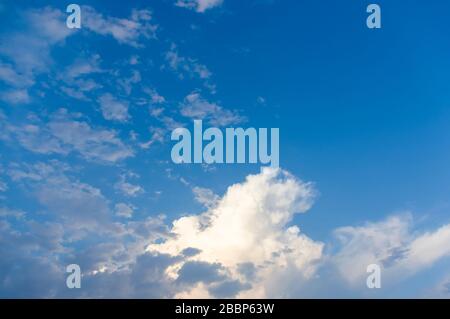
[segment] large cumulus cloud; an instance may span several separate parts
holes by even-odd
[[[434,265],[449,256],[450,228],[448,224],[431,231],[418,231],[413,216],[408,213],[394,215],[377,222],[367,222],[361,225],[342,227],[334,230],[334,239],[326,244],[312,239],[305,234],[292,222],[295,214],[307,212],[313,203],[315,192],[312,184],[303,182],[282,169],[265,168],[258,174],[250,175],[242,182],[230,186],[222,197],[205,191],[213,197],[202,214],[184,216],[168,223],[163,215],[140,220],[114,220],[113,204],[87,184],[70,177],[70,168],[51,161],[52,167],[42,164],[31,167],[14,165],[8,168],[9,176],[28,190],[42,206],[47,220],[38,220],[26,212],[4,208],[0,208],[0,297],[15,297],[174,298],[200,297],[243,298],[327,297],[387,296],[389,291],[420,273],[432,269]],[[65,285],[65,266],[72,263],[80,264],[83,273],[81,289],[69,290]],[[381,265],[383,289],[370,292],[366,286],[367,266],[374,263]],[[448,274],[443,278],[429,294],[447,295]],[[77,202],[84,203],[83,210],[90,211],[90,215],[76,213],[80,208]],[[74,192],[79,201],[68,201],[67,194]],[[58,193],[53,186],[58,186],[62,191]],[[62,202],[67,205],[51,204]]]
[[[269,293],[266,289],[266,283],[277,273],[296,270],[300,276],[310,277],[316,269],[316,262],[321,258],[323,245],[302,234],[298,226],[290,225],[294,214],[305,212],[310,208],[314,197],[314,190],[311,184],[302,182],[287,172],[280,169],[264,168],[260,174],[248,176],[244,182],[230,186],[224,196],[212,207],[202,214],[198,215],[183,217],[174,221],[171,233],[175,236],[163,243],[149,246],[148,251],[176,255],[189,248],[196,248],[199,252],[190,258],[192,260],[220,264],[234,282],[236,286],[243,287],[242,296],[251,296],[266,297]],[[251,265],[255,271],[250,279],[241,270],[242,265]],[[173,266],[172,275],[176,278],[186,264],[182,262]],[[203,282],[201,291],[209,289],[209,285]],[[197,297],[197,290],[193,289],[189,297]],[[213,291],[217,287],[211,286]]]

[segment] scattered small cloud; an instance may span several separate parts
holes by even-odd
[[[177,46],[174,44],[172,44],[169,51],[165,53],[165,58],[168,65],[173,71],[177,72],[180,78],[184,78],[185,74],[187,74],[192,77],[196,76],[201,79],[208,79],[212,74],[207,67],[201,64],[193,58],[184,57],[179,54]]]
[[[105,16],[101,13],[97,12],[92,6],[82,6],[83,16],[83,27],[93,32],[104,36],[108,35],[111,36],[120,43],[129,45],[135,47],[143,47],[142,40],[155,39],[158,25],[152,23],[152,12],[146,9],[140,10],[133,9],[129,18],[121,18]]]
[[[140,148],[144,149],[148,149],[153,145],[156,143],[163,143],[165,138],[166,130],[161,128],[152,127],[151,129],[150,127],[151,138],[147,142],[141,143],[139,144]]]
[[[8,186],[5,181],[0,180],[0,192],[5,192],[8,190]]]
[[[124,195],[128,197],[136,197],[141,194],[144,193],[144,189],[139,185],[133,184],[128,181],[128,178],[131,176],[128,174],[122,174],[119,180],[114,186],[115,189],[120,192]]]
[[[222,127],[240,123],[245,122],[245,118],[237,113],[237,112],[226,109],[216,103],[210,102],[205,99],[197,92],[193,92],[185,97],[184,101],[180,104],[180,113],[184,116],[192,119],[205,120],[210,124],[214,126],[218,126]]]
[[[130,118],[128,111],[129,106],[128,102],[119,100],[109,93],[105,93],[99,97],[98,102],[100,105],[103,116],[106,120],[121,122],[127,122]]]
[[[131,205],[123,203],[119,203],[115,205],[115,214],[120,217],[129,218],[130,218],[134,215],[133,214],[135,207]]]
[[[26,104],[30,103],[31,99],[26,89],[11,89],[0,93],[0,96],[1,100],[9,104],[14,105],[22,104]]]
[[[117,81],[118,84],[120,88],[124,91],[126,95],[130,95],[132,91],[134,85],[140,83],[142,79],[141,76],[140,72],[136,70],[132,70],[131,75],[130,77],[120,77]]]
[[[257,103],[262,106],[265,106],[266,104],[266,99],[263,97],[259,96],[257,99]]]
[[[166,99],[161,95],[153,88],[144,88],[143,91],[145,93],[150,97],[150,102],[152,105],[156,105],[165,103],[166,101]]]
[[[219,196],[215,194],[212,190],[205,188],[198,187],[194,187],[192,190],[196,201],[201,204],[207,208],[211,208],[218,204],[219,199]]]
[[[27,123],[15,124],[10,123],[8,118],[0,117],[0,127],[3,133],[0,138],[8,142],[17,142],[26,149],[33,152],[43,154],[54,154],[67,155],[73,152],[77,152],[85,159],[89,161],[99,161],[107,163],[114,163],[123,159],[134,156],[134,151],[120,140],[115,131],[94,127],[79,119],[79,115],[67,112],[67,109],[59,109],[58,111],[50,115],[49,121],[45,123],[37,115],[30,118]]]
[[[132,55],[129,60],[129,64],[134,66],[140,64],[141,60],[140,62],[140,57],[136,55]]]
[[[203,13],[208,10],[219,6],[223,4],[223,0],[178,0],[175,4],[176,6],[191,9],[197,11],[195,12]]]
[[[24,74],[20,74],[14,69],[12,65],[3,63],[0,63],[0,80],[11,86],[12,86],[16,88],[22,88],[31,86],[35,83],[34,79]]]

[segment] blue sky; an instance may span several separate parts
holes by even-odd
[[[0,297],[302,297],[449,297],[450,268],[449,137],[448,123],[450,119],[448,13],[450,5],[442,1],[377,1],[382,10],[382,29],[373,30],[366,27],[366,1],[194,0],[163,0],[126,3],[101,1],[82,2],[82,29],[67,29],[65,7],[60,1],[0,1],[0,208]],[[176,127],[192,128],[194,119],[202,119],[207,126],[280,128],[280,170],[261,169],[261,165],[176,165],[172,163],[170,133]],[[65,287],[65,266],[71,263],[79,264],[83,272],[82,289],[70,290]],[[366,266],[373,263],[382,265],[383,289],[366,289]]]

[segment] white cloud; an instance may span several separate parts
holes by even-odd
[[[343,278],[347,280],[350,284],[359,284],[364,283],[363,278],[366,277],[366,269],[368,265],[376,263],[381,264],[382,260],[389,258],[394,251],[404,246],[407,239],[408,241],[411,218],[408,214],[404,216],[397,216],[391,217],[384,221],[377,223],[368,223],[365,225],[357,227],[350,226],[339,228],[334,232],[340,248],[337,254],[333,258],[333,262],[338,268]]]
[[[58,161],[51,161],[47,163],[38,163],[31,165],[12,165],[8,172],[11,178],[16,182],[24,183],[29,186],[39,203],[46,207],[46,212],[51,214],[61,221],[72,223],[73,227],[91,228],[108,220],[108,203],[101,190],[67,175],[67,172],[71,170],[69,166]]]
[[[59,80],[65,82],[67,86],[63,86],[59,89],[64,93],[73,98],[86,101],[91,100],[86,95],[103,86],[88,77],[91,75],[105,72],[100,66],[101,60],[99,55],[95,54],[86,58],[77,58],[74,63],[68,66],[58,77]]]
[[[9,44],[0,47],[0,53],[13,61],[17,70],[21,73],[30,77],[30,81],[32,81],[32,74],[36,72],[42,72],[47,71],[49,64],[53,61],[50,57],[50,51],[53,46],[61,43],[73,32],[65,26],[65,22],[66,16],[59,10],[48,7],[40,9],[31,9],[24,12],[21,18],[25,21],[26,29],[22,32],[15,32],[15,33],[1,36],[1,42],[5,42]]]
[[[100,105],[103,116],[106,120],[109,120],[121,122],[125,122],[129,120],[130,116],[128,112],[129,104],[124,101],[120,101],[113,96],[109,92],[99,97],[98,101]]]
[[[116,162],[134,155],[133,151],[118,138],[116,132],[112,130],[99,129],[93,128],[85,122],[77,121],[70,119],[70,116],[64,109],[59,111],[53,119],[48,125],[51,133],[65,145],[67,145],[74,150],[79,152],[84,158],[91,160],[99,160],[109,162]]]
[[[56,214],[61,218],[66,218],[77,222],[77,226],[87,223],[102,223],[107,217],[108,209],[106,200],[99,189],[87,184],[76,181],[71,181],[64,176],[57,176],[47,180],[43,185],[42,183],[37,191],[37,197],[40,203],[46,206],[48,210]]]
[[[80,100],[89,101],[88,97],[80,90],[74,89],[76,88],[66,87],[64,86],[60,88],[60,91],[64,93],[68,96],[72,98]]]
[[[100,68],[101,59],[99,55],[95,54],[86,58],[78,58],[62,72],[57,76],[59,89],[68,96],[77,99],[86,101],[90,100],[87,95],[97,89],[101,88],[102,86],[88,76],[95,74],[106,72]],[[61,86],[59,82],[63,81],[67,86]]]
[[[0,55],[7,59],[12,64],[0,63],[0,80],[15,88],[1,93],[0,99],[11,104],[24,104],[30,102],[28,88],[34,85],[36,76],[40,74],[49,72],[54,61],[51,56],[51,51],[55,46],[62,45],[69,36],[77,32],[66,27],[65,22],[67,16],[65,12],[51,7],[43,7],[45,8],[25,10],[18,18],[24,26],[21,30],[10,33],[4,33],[0,35],[0,42],[9,44],[0,47]],[[104,16],[91,7],[85,5],[82,9],[83,15],[83,28],[104,36],[110,35],[120,43],[138,47],[142,46],[142,41],[154,38],[157,26],[151,23],[152,13],[148,10],[133,10],[129,18],[119,18]],[[73,98],[84,100],[89,100],[85,93],[101,86],[91,80],[80,78],[85,75],[101,71],[96,64],[97,55],[88,61],[80,60],[68,68],[65,73],[58,78],[67,84],[61,87],[62,92]]]
[[[263,97],[259,96],[258,98],[257,96],[257,103],[260,105],[265,106],[266,104],[266,99]]]
[[[133,214],[135,208],[131,205],[123,203],[119,203],[115,205],[115,214],[120,217],[129,218],[130,218],[134,215]]]
[[[449,299],[450,297],[450,275],[446,274],[444,278],[441,280],[439,282],[436,286],[429,290],[429,291],[426,297],[428,298],[432,298]]]
[[[198,202],[207,208],[211,208],[217,205],[217,204],[219,200],[219,196],[215,194],[212,190],[205,188],[197,187],[193,187],[193,189],[192,190],[196,201]]]
[[[13,87],[1,93],[0,99],[10,104],[25,104],[30,103],[31,99],[28,89],[34,85],[36,76],[42,73],[48,72],[49,68],[53,61],[50,54],[51,50],[54,46],[63,44],[65,39],[73,32],[65,26],[65,15],[59,10],[48,7],[43,8],[24,10],[17,18],[24,27],[19,31],[7,32],[0,34],[0,43],[7,43],[7,45],[0,46],[0,56],[12,64],[0,63],[0,80]]]
[[[200,13],[202,13],[209,9],[219,6],[223,3],[223,0],[177,0],[176,4],[174,5],[181,7],[187,8],[195,10]]]
[[[132,65],[136,65],[140,64],[140,57],[136,55],[132,55],[129,60],[129,64]]]
[[[366,269],[369,264],[377,264],[382,266],[384,282],[391,284],[410,277],[418,272],[425,270],[439,260],[450,255],[450,225],[445,225],[432,232],[421,233],[413,230],[413,220],[410,214],[391,216],[385,220],[375,223],[371,222],[359,227],[344,227],[336,230],[335,234],[340,244],[338,251],[332,258],[332,262],[338,269],[342,277],[353,286],[364,285],[364,279],[367,275]]]
[[[57,161],[32,165],[9,164],[7,172],[12,181],[23,184],[58,222],[39,222],[28,220],[28,213],[0,207],[0,247],[7,247],[0,260],[0,290],[10,296],[68,296],[68,289],[60,289],[62,263],[76,262],[83,265],[83,289],[75,292],[77,297],[109,297],[128,298],[133,297],[174,298],[203,297],[278,298],[306,296],[343,297],[352,288],[358,298],[366,294],[367,264],[378,263],[382,266],[383,289],[432,266],[450,254],[450,224],[428,232],[414,230],[413,218],[407,214],[391,216],[382,221],[340,228],[334,231],[339,244],[331,243],[329,253],[323,253],[324,244],[313,240],[301,232],[299,228],[291,223],[296,213],[303,213],[310,209],[315,196],[313,185],[301,181],[281,169],[264,168],[259,174],[248,176],[244,182],[230,186],[224,195],[219,198],[207,189],[197,189],[194,193],[201,202],[208,204],[208,199],[215,199],[203,214],[182,217],[174,220],[169,230],[163,216],[138,221],[128,220],[124,223],[112,222],[107,200],[99,189],[73,177],[69,166]],[[129,217],[135,208],[131,204],[117,203],[113,212],[119,217]],[[447,275],[429,295],[449,296],[449,281]],[[26,266],[18,277],[13,270],[17,264]],[[89,233],[96,239],[84,247],[78,240],[90,240]],[[137,176],[130,171],[122,175],[123,179]],[[72,233],[78,228],[89,231],[77,235]],[[45,274],[43,281],[36,273]],[[19,219],[21,228],[15,228]]]
[[[155,34],[158,27],[157,25],[151,23],[152,17],[152,12],[149,10],[133,10],[129,19],[104,16],[93,8],[89,6],[83,6],[83,27],[101,35],[109,35],[122,44],[126,44],[135,47],[141,47],[140,39],[151,39],[155,38]]]
[[[166,102],[165,98],[156,91],[155,89],[151,88],[144,88],[143,91],[150,96],[150,101],[152,105],[162,104]]]
[[[147,142],[141,143],[139,145],[140,148],[144,149],[148,149],[153,145],[156,143],[163,143],[165,135],[167,132],[165,129],[152,127],[151,129],[150,127],[151,138]]]
[[[174,237],[161,244],[149,245],[149,251],[177,256],[188,248],[196,248],[199,252],[190,260],[212,264],[217,263],[224,267],[232,280],[244,285],[251,282],[251,287],[247,286],[242,296],[264,297],[270,295],[265,286],[274,273],[284,271],[292,267],[297,270],[299,276],[309,277],[315,272],[315,262],[321,258],[323,244],[314,241],[302,234],[297,226],[288,226],[294,214],[307,211],[311,205],[314,197],[314,190],[310,184],[301,182],[285,171],[276,169],[264,168],[260,174],[248,176],[245,182],[231,186],[217,204],[201,215],[184,217],[174,221],[172,231]],[[242,265],[250,265],[256,270],[255,279],[250,282],[241,272]],[[173,268],[171,275],[177,278],[178,272],[185,265],[181,263]],[[196,297],[197,289],[185,292],[184,296]]]
[[[26,104],[30,103],[31,99],[26,89],[12,89],[1,93],[0,96],[1,100],[2,100],[7,103],[14,105],[19,104]]]
[[[450,256],[450,224],[442,226],[436,230],[431,232],[427,232],[416,237],[411,243],[408,248],[409,252],[402,265],[404,267],[413,272],[430,266],[440,259],[444,257]]]
[[[34,84],[34,80],[26,75],[17,73],[11,65],[2,63],[0,61],[0,80],[8,84],[17,88],[28,87],[33,85]]]
[[[127,78],[121,77],[119,78],[117,82],[120,88],[124,90],[127,95],[130,95],[132,91],[134,83],[135,84],[140,83],[142,79],[139,71],[135,70],[133,70],[131,76]]]
[[[32,116],[28,123],[16,125],[9,123],[7,118],[0,116],[0,124],[1,132],[0,139],[7,141],[17,140],[24,148],[37,153],[46,154],[57,154],[66,155],[72,152],[78,152],[85,160],[106,162],[113,163],[134,156],[133,150],[122,142],[117,135],[116,131],[92,127],[88,123],[78,119],[79,115],[75,114],[71,114],[65,109],[61,109],[51,115],[49,121],[45,124],[36,116]]]
[[[9,217],[13,217],[16,219],[20,219],[24,217],[25,215],[26,214],[22,211],[14,210],[4,207],[0,207],[0,217],[4,217],[2,218]]]
[[[0,192],[4,192],[8,190],[8,186],[5,182],[0,179]]]
[[[213,103],[206,100],[197,92],[193,92],[187,96],[186,96],[183,102],[180,106],[180,113],[184,116],[193,119],[197,119],[206,120],[209,124],[222,127],[241,123],[245,121],[245,118],[239,115],[237,112],[225,109],[217,103]]]
[[[183,80],[186,76],[192,78],[201,80],[203,82],[203,86],[209,90],[212,94],[216,94],[216,85],[211,82],[212,73],[207,67],[196,60],[197,59],[182,56],[179,52],[177,47],[173,42],[168,50],[165,55],[166,64],[161,67],[162,70],[168,68],[178,75],[179,79]]]
[[[127,176],[128,175],[125,174],[121,175],[119,180],[114,186],[115,189],[119,191],[126,196],[131,197],[135,197],[143,193],[144,193],[144,189],[139,185],[136,185],[131,183],[127,181]]]
[[[165,58],[168,65],[173,71],[177,72],[180,78],[184,78],[184,73],[192,77],[196,77],[200,79],[207,80],[213,75],[205,65],[201,64],[195,59],[181,56],[179,53],[176,45],[172,44],[169,51],[165,53]]]
[[[96,54],[91,56],[87,58],[78,58],[74,63],[67,67],[64,73],[64,77],[71,79],[76,79],[83,76],[88,75],[95,73],[99,73],[104,71],[99,66],[101,61],[100,56]]]

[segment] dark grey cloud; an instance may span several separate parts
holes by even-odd
[[[18,221],[9,219],[0,219],[0,298],[37,298],[54,297],[65,283],[63,268],[59,265],[57,256],[62,250],[62,234],[59,227],[53,224],[47,223],[47,234],[43,235],[45,224],[37,226],[35,223],[23,221],[21,225],[22,230],[15,229],[12,225]]]
[[[244,290],[252,288],[251,287],[251,285],[247,283],[241,283],[241,282],[237,280],[233,280],[231,281],[226,281],[213,286],[209,289],[209,292],[216,298],[231,298],[235,297],[238,293]]]
[[[450,295],[450,282],[449,282],[445,284],[444,287],[446,293]]]
[[[183,266],[178,273],[179,276],[177,280],[179,283],[183,283],[194,284],[199,282],[208,283],[224,280],[226,278],[221,272],[225,269],[219,264],[215,263],[213,264],[205,262],[193,261],[187,261]]]
[[[196,255],[200,253],[202,251],[199,249],[190,247],[188,248],[187,248],[182,251],[182,255],[187,257],[191,257]]]
[[[112,272],[106,272],[88,276],[83,279],[84,287],[80,293],[85,297],[98,298],[171,298],[175,294],[176,290],[172,280],[166,276],[166,269],[180,259],[169,255],[144,253],[138,257],[135,262],[130,265],[128,269]]]
[[[382,265],[386,268],[390,267],[394,265],[401,260],[407,257],[408,254],[410,250],[406,247],[397,247],[389,251],[390,255],[381,261]]]
[[[257,269],[253,263],[247,262],[249,263],[242,263],[238,265],[238,271],[243,275],[244,275],[247,280],[253,280],[256,274],[257,270]]]

